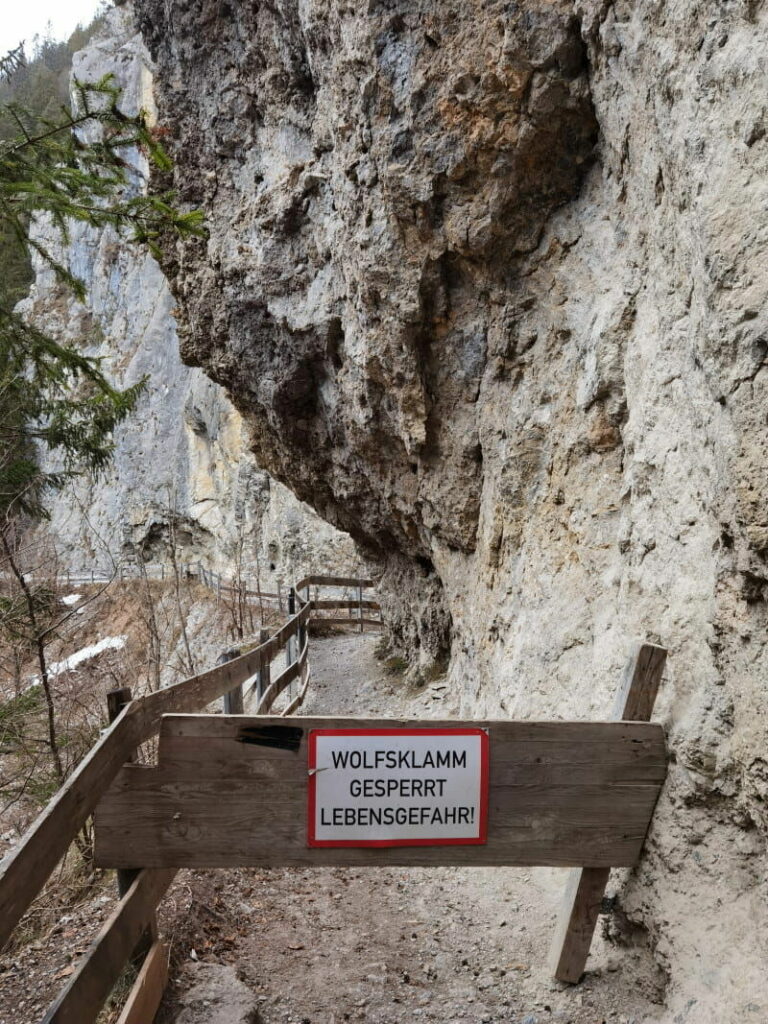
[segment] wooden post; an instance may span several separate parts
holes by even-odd
[[[560,981],[575,984],[582,978],[611,868],[585,868],[571,870],[551,949],[550,964],[554,977]],[[614,709],[613,720],[636,721],[650,721],[666,660],[667,650],[651,644],[641,644],[636,649],[626,668]]]
[[[363,589],[361,585],[358,589],[359,619],[360,617],[360,632],[363,633],[364,631],[364,623],[363,618],[364,614],[363,601]]]
[[[267,690],[271,683],[271,661],[269,657],[262,657],[260,660],[259,685],[259,695],[258,700],[260,702],[263,695]],[[263,626],[260,631],[260,641],[263,645],[269,638],[269,629]]]
[[[244,713],[242,687],[242,683],[223,695],[223,714],[234,714],[239,715]],[[222,653],[217,660],[217,665],[223,665],[239,656],[239,651],[231,649]]]
[[[298,637],[298,646],[297,657],[300,657],[306,643],[307,633],[307,624],[305,622],[299,626]],[[304,593],[301,599],[302,604],[302,608],[308,604],[310,600],[310,589],[308,584],[304,589]]]
[[[281,581],[278,577],[277,582],[278,603],[279,611],[282,612],[283,610],[283,605],[281,583]]]
[[[114,722],[125,706],[131,702],[132,692],[128,686],[108,691],[107,696],[108,717],[110,724]],[[118,892],[121,899],[125,895],[136,876],[136,871],[117,870],[117,878]],[[135,754],[128,757],[129,764],[135,761]]]
[[[286,646],[286,667],[292,665],[296,660],[296,650],[298,627],[297,632],[288,638]],[[289,618],[295,616],[296,612],[296,594],[295,590],[292,586],[289,591],[288,602],[288,612]],[[292,698],[293,690],[293,683],[291,682],[288,687],[288,697],[289,703]]]
[[[114,722],[126,706],[131,703],[132,697],[131,687],[123,687],[112,690],[107,693],[107,700],[108,716],[110,724]],[[143,958],[158,938],[157,916],[153,914],[148,928],[143,934],[132,955],[135,960]],[[139,873],[138,869],[118,869],[116,872],[118,893],[120,900],[125,896]],[[135,753],[128,756],[127,763],[134,763],[136,759]]]
[[[257,707],[263,694],[269,684],[269,666],[268,661],[265,665],[265,659],[260,659],[260,669],[257,674],[255,686],[257,701]],[[265,627],[260,628],[259,640],[260,644],[264,644],[269,638],[269,630]],[[265,681],[265,674],[266,676],[266,684]]]

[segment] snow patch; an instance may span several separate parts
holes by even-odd
[[[61,598],[61,601],[64,605],[71,606],[77,603],[82,598],[82,594],[70,594]]]
[[[107,637],[90,646],[81,649],[60,662],[52,663],[48,674],[52,677],[74,669],[82,663],[110,649],[120,649],[125,646],[127,639],[126,635]]]

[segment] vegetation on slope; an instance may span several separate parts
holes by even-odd
[[[33,228],[35,217],[44,216],[66,249],[72,223],[98,228],[109,226],[137,242],[154,247],[161,232],[201,232],[199,214],[178,212],[170,195],[148,196],[138,187],[131,157],[138,151],[159,168],[167,169],[170,162],[141,114],[129,117],[119,108],[120,93],[110,75],[95,83],[76,84],[72,104],[59,102],[72,52],[68,45],[45,43],[38,47],[35,63],[25,67],[18,51],[0,59],[0,74],[16,101],[4,109],[0,142],[0,258],[9,269],[9,283],[0,297],[0,409],[0,639],[14,648],[18,661],[34,658],[46,718],[46,744],[56,785],[60,785],[73,765],[63,754],[67,736],[60,729],[48,653],[60,616],[51,613],[52,594],[24,549],[24,531],[30,520],[47,518],[47,494],[64,486],[76,473],[101,471],[111,458],[113,429],[134,407],[142,384],[123,390],[112,387],[96,360],[84,355],[77,343],[62,344],[28,321],[13,307],[25,283],[30,251],[80,300],[86,300],[85,286]],[[55,470],[40,454],[55,453]],[[33,107],[17,102],[26,95]]]

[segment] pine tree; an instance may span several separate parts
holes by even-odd
[[[138,147],[158,169],[169,170],[170,161],[141,114],[131,118],[118,109],[119,92],[110,75],[95,84],[76,84],[73,110],[63,108],[56,118],[31,118],[23,108],[11,107],[9,112],[17,127],[15,138],[0,142],[0,232],[20,249],[31,248],[80,299],[85,299],[85,285],[29,230],[33,217],[47,215],[66,244],[72,222],[110,227],[157,253],[157,241],[163,232],[201,233],[201,214],[176,210],[171,195],[148,195],[131,188],[129,153]],[[80,353],[74,345],[59,343],[24,320],[6,301],[0,303],[0,523],[7,523],[17,513],[44,518],[46,490],[59,488],[77,472],[102,470],[110,459],[112,430],[134,408],[141,385],[120,391],[109,383],[96,360]],[[58,454],[59,471],[44,471],[37,457],[40,446]],[[0,65],[7,67],[11,54]]]
[[[18,599],[0,601],[0,626],[13,633],[38,663],[48,725],[48,743],[58,784],[67,773],[57,736],[56,711],[47,667],[46,646],[51,640],[50,592],[27,578],[18,558],[19,523],[47,518],[46,497],[83,471],[98,473],[106,467],[113,449],[112,431],[134,408],[144,382],[120,391],[108,381],[97,360],[83,354],[76,345],[58,342],[20,316],[11,303],[12,289],[0,289],[0,547],[5,557],[3,571],[16,579]],[[14,130],[0,133],[0,240],[4,252],[24,256],[30,248],[81,301],[87,296],[85,286],[31,229],[36,217],[47,217],[66,246],[71,225],[76,222],[99,228],[110,226],[122,235],[157,252],[157,240],[168,231],[202,234],[201,214],[179,212],[171,195],[148,195],[136,187],[130,157],[138,148],[159,170],[168,171],[170,161],[141,114],[130,118],[119,109],[119,91],[110,75],[95,84],[76,84],[72,108],[63,107],[53,116],[33,113],[18,104],[5,109]],[[17,73],[23,65],[23,51],[17,50],[0,59],[0,77]],[[51,471],[40,455],[54,452],[57,468]],[[8,263],[18,266],[24,261],[11,258]]]

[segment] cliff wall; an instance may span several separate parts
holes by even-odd
[[[72,224],[66,245],[44,220],[35,228],[46,246],[54,250],[87,285],[87,302],[79,303],[37,259],[35,282],[22,308],[41,327],[56,337],[75,341],[92,356],[101,358],[109,377],[122,387],[147,377],[147,387],[136,412],[116,431],[114,460],[102,480],[83,479],[52,498],[50,523],[46,528],[64,565],[79,569],[93,564],[105,566],[140,549],[146,559],[163,561],[168,555],[169,521],[174,520],[180,559],[201,559],[221,572],[230,573],[238,560],[250,572],[260,571],[266,588],[279,577],[289,584],[295,573],[351,569],[359,562],[351,540],[329,526],[260,468],[248,448],[244,423],[218,384],[181,362],[170,289],[156,260],[144,250],[125,241],[113,231]],[[143,109],[154,115],[151,63],[129,6],[110,11],[106,26],[73,61],[73,75],[83,81],[96,81],[111,72],[122,91],[121,104],[128,114]],[[139,153],[128,156],[135,168],[132,188],[146,188],[146,162]]]
[[[257,461],[382,562],[392,640],[422,666],[447,657],[467,715],[605,717],[632,639],[644,636],[667,645],[671,654],[657,713],[668,731],[673,763],[640,870],[622,881],[614,938],[648,950],[666,979],[664,1021],[701,1023],[768,1019],[764,978],[768,916],[766,900],[768,497],[766,333],[768,140],[766,125],[768,11],[754,0],[705,4],[690,0],[369,3],[292,0],[242,5],[218,0],[138,0],[139,24],[158,64],[160,117],[175,150],[180,195],[209,213],[211,238],[169,250],[166,262],[180,310],[182,356],[227,387],[246,422]]]

